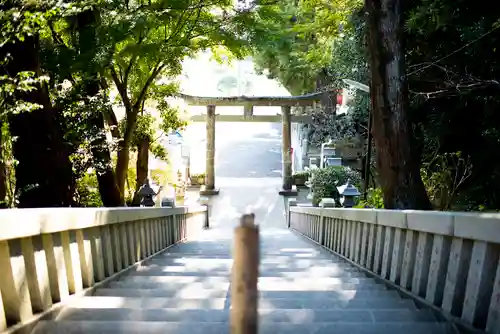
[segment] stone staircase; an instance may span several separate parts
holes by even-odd
[[[388,290],[385,286],[366,276],[352,265],[285,229],[261,229],[261,262],[259,286],[260,296],[260,334],[293,333],[334,334],[338,333],[373,334],[377,333],[433,334],[456,333],[450,324],[439,321],[430,310],[419,309],[411,299],[404,299],[394,290]],[[96,291],[93,296],[83,297],[70,302],[50,319],[39,322],[33,332],[37,334],[78,333],[131,333],[220,334],[229,333],[231,249],[231,239],[230,228],[224,232],[211,230],[204,233],[200,239],[175,246],[145,263],[119,279]]]

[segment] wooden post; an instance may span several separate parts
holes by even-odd
[[[255,214],[244,214],[241,219],[240,224],[235,230],[234,246],[233,249],[234,253],[231,283],[231,311],[230,322],[231,334],[257,334],[258,330],[258,283],[260,254],[259,243],[259,228],[255,224]]]

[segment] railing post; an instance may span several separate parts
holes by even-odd
[[[319,245],[325,245],[325,219],[323,214],[324,212],[324,208],[334,208],[335,206],[335,200],[332,198],[323,198],[319,204],[322,209],[321,208],[320,223],[320,234],[318,242],[321,244]]]
[[[255,216],[253,213],[243,215],[240,222],[240,226],[235,229],[234,248],[234,253],[231,284],[231,309],[230,322],[231,334],[257,334],[258,330],[258,291],[257,287],[259,272],[259,228],[254,223]]]

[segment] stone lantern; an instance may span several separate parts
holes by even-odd
[[[340,197],[340,201],[343,207],[347,208],[351,208],[353,207],[355,203],[354,199],[358,196],[360,196],[360,193],[356,187],[351,184],[351,180],[349,179],[348,179],[346,184],[343,185],[339,187],[337,187]]]
[[[151,207],[155,206],[155,201],[154,203],[153,197],[157,195],[157,194],[151,187],[149,181],[149,179],[146,179],[146,182],[140,187],[138,191],[138,195],[140,198],[140,205],[146,207]]]

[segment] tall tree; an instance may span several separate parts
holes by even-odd
[[[153,87],[161,85],[158,78],[175,76],[181,73],[181,61],[186,57],[193,56],[199,51],[220,45],[237,50],[241,43],[239,36],[243,31],[237,27],[239,13],[232,13],[233,2],[228,0],[219,0],[207,3],[201,0],[192,2],[158,0],[147,3],[126,2],[118,4],[108,19],[105,33],[109,34],[116,40],[109,53],[110,62],[106,67],[106,73],[118,91],[121,103],[125,110],[125,125],[118,143],[118,152],[116,172],[118,186],[123,199],[131,145],[139,114],[150,91]],[[115,119],[109,116],[109,120]]]
[[[407,81],[405,73],[405,55],[403,43],[403,15],[402,0],[365,0],[365,5],[368,15],[368,46],[371,77],[370,89],[373,118],[373,135],[377,152],[377,166],[384,199],[384,206],[388,209],[419,209],[426,210],[433,209],[420,175],[420,162],[413,138],[411,121],[409,113],[408,92]]]
[[[77,46],[80,63],[85,64],[82,69],[83,93],[86,104],[92,105],[92,101],[102,99],[107,99],[107,90],[103,89],[100,84],[101,80],[99,72],[99,67],[94,56],[99,52],[97,29],[99,22],[99,8],[95,8],[88,8],[83,10],[77,14],[75,19],[78,42]],[[101,199],[104,206],[109,207],[114,207],[124,205],[118,186],[116,175],[112,163],[110,149],[107,142],[106,135],[104,112],[112,112],[110,105],[104,103],[104,107],[109,110],[102,111],[99,107],[89,114],[89,126],[94,134],[90,145],[93,158],[93,166],[96,172]]]
[[[44,81],[39,79],[44,75],[39,57],[40,43],[39,27],[38,20],[32,17],[39,18],[43,9],[30,6],[22,8],[13,5],[9,8],[4,8],[4,13],[11,14],[1,17],[6,20],[11,19],[15,33],[7,38],[1,50],[1,59],[5,60],[2,71],[14,79],[24,73],[30,73],[37,83],[30,89],[18,91],[12,98],[36,106],[29,112],[12,113],[8,114],[10,131],[15,140],[13,146],[13,154],[17,161],[16,170],[16,189],[19,207],[46,207],[69,206],[72,200],[72,191],[73,187],[72,168],[69,156],[69,150],[63,139],[63,133],[60,123],[60,111],[52,104],[47,85]],[[19,29],[21,26],[27,30]]]

